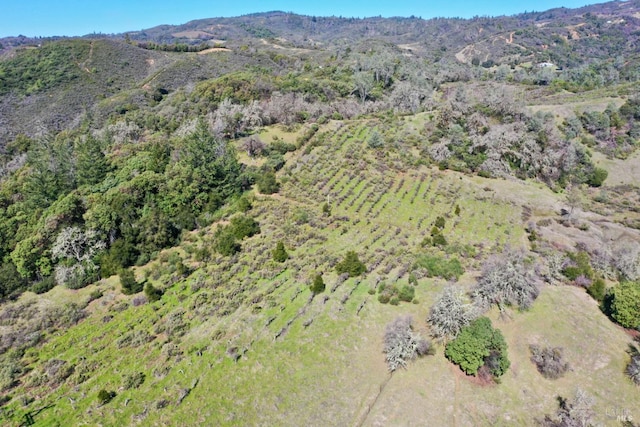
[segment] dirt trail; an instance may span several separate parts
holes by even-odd
[[[372,410],[375,406],[384,390],[387,385],[392,377],[392,373],[389,373],[386,379],[380,384],[379,389],[374,398],[372,402],[367,405],[363,413],[359,416],[357,421],[353,425],[356,427],[362,427],[367,420]]]
[[[94,49],[94,43],[93,39],[90,43],[90,49],[88,57],[84,62],[80,62],[76,64],[84,71],[91,74],[91,70],[86,66],[92,62],[93,53]]]

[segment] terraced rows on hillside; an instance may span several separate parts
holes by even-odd
[[[141,304],[138,298],[122,296],[115,277],[75,292],[57,288],[43,298],[87,298],[97,287],[105,294],[87,306],[90,315],[63,335],[51,334],[41,348],[31,348],[26,355],[38,365],[26,378],[12,402],[36,400],[26,408],[12,403],[4,417],[18,424],[25,414],[45,407],[35,418],[44,425],[75,425],[100,423],[104,425],[205,425],[374,425],[409,422],[405,415],[397,412],[399,398],[429,406],[436,423],[460,422],[489,425],[512,420],[527,424],[532,413],[552,412],[555,401],[548,395],[558,384],[541,384],[528,362],[528,340],[560,340],[576,358],[588,328],[596,328],[621,344],[626,338],[595,307],[583,291],[565,287],[545,290],[531,312],[505,321],[496,313],[490,314],[506,333],[515,363],[501,387],[484,390],[478,407],[470,404],[478,386],[465,380],[440,355],[415,362],[409,371],[388,375],[381,344],[384,325],[399,314],[413,314],[419,331],[427,336],[424,318],[446,281],[424,277],[413,265],[437,217],[446,218],[443,233],[449,243],[443,257],[460,257],[468,272],[460,283],[468,287],[485,257],[508,245],[519,247],[527,243],[523,228],[524,206],[494,192],[493,185],[510,185],[426,166],[412,147],[400,141],[381,153],[366,144],[372,131],[380,126],[375,120],[327,123],[312,140],[289,157],[278,178],[284,183],[278,195],[256,195],[248,215],[259,221],[261,233],[242,241],[242,252],[227,258],[213,253],[215,225],[185,235],[181,247],[163,252],[156,261],[137,270],[138,275],[166,291],[160,302]],[[412,271],[418,278],[415,303],[380,304],[376,290],[382,283],[407,285]],[[623,354],[602,348],[601,367],[587,387],[599,390],[599,406],[613,402],[609,388],[597,385],[623,363]],[[348,250],[354,250],[369,269],[366,275],[354,279],[337,275],[334,268]],[[572,301],[545,331],[534,327],[569,295]],[[545,403],[521,409],[513,399],[525,390]],[[313,297],[308,286],[315,273],[322,273],[327,291]],[[291,258],[284,263],[273,262],[272,251],[282,240]],[[117,395],[108,405],[100,405],[95,398],[100,389],[114,390]],[[135,388],[130,384],[140,372],[145,380]],[[582,372],[589,361],[573,363],[577,372]],[[573,379],[559,386],[572,394]],[[584,316],[585,324],[572,323],[570,316]],[[399,156],[414,167],[397,167]],[[58,372],[66,372],[67,380],[58,385]],[[440,391],[428,391],[433,380],[440,384]],[[66,369],[53,370],[51,359]],[[323,213],[323,204],[330,205],[330,216]],[[498,408],[481,402],[502,402]],[[181,262],[193,272],[187,277]],[[522,387],[517,376],[528,378]],[[418,413],[415,404],[406,414]],[[522,331],[536,330],[531,337]],[[458,403],[451,407],[452,395]]]
[[[41,414],[67,424],[101,418],[108,423],[147,419],[162,422],[162,405],[180,405],[181,410],[199,405],[198,399],[180,398],[181,394],[208,392],[210,418],[229,423],[242,419],[251,423],[260,420],[260,411],[250,403],[231,398],[233,387],[249,387],[248,377],[238,372],[264,358],[267,352],[286,353],[290,363],[302,363],[297,357],[319,363],[316,346],[325,341],[323,352],[335,352],[329,330],[346,327],[357,331],[377,317],[382,306],[371,293],[381,281],[406,283],[417,249],[437,216],[447,217],[446,239],[487,248],[520,240],[521,233],[509,230],[521,213],[511,205],[486,198],[467,197],[475,191],[449,174],[425,167],[401,172],[388,165],[393,162],[368,148],[365,142],[371,129],[370,124],[355,122],[341,125],[327,124],[321,145],[292,157],[280,177],[286,182],[279,195],[267,196],[257,195],[252,212],[261,225],[261,233],[244,241],[242,253],[229,258],[216,255],[204,263],[183,252],[185,263],[198,270],[185,280],[176,273],[167,274],[171,256],[164,254],[158,261],[137,271],[166,291],[161,303],[136,306],[120,295],[113,278],[98,285],[106,295],[89,306],[93,314],[63,337],[51,336],[42,350],[32,350],[33,357],[44,361],[54,356],[75,367],[71,384],[64,384],[44,403],[55,404]],[[356,251],[370,271],[364,278],[346,279],[335,274],[334,267],[348,249]],[[205,230],[188,235],[183,246],[190,253],[213,244],[212,234]],[[115,405],[96,407],[94,398],[98,385],[118,389]],[[149,378],[139,390],[119,390],[121,379],[140,370]],[[45,372],[31,375],[26,394],[36,399],[48,385]],[[307,286],[314,272],[322,272],[328,291],[313,298]],[[271,260],[271,251],[282,239],[292,258],[282,265]],[[149,402],[144,394],[160,388],[163,396]],[[326,202],[331,206],[331,216],[324,216],[320,207]],[[271,374],[281,376],[284,366],[273,365]],[[232,418],[237,407],[246,409],[241,418]],[[454,205],[461,206],[460,218],[453,215]],[[277,397],[257,394],[253,398],[271,400]],[[345,411],[345,422],[355,414]],[[236,385],[226,383],[227,375]],[[422,287],[434,281],[425,279]]]

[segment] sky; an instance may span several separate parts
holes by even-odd
[[[542,11],[556,7],[578,7],[598,2],[597,0],[500,0],[485,2],[466,0],[366,0],[317,0],[313,1],[291,0],[232,0],[228,1],[180,0],[108,0],[3,0],[0,9],[0,37],[21,35],[30,36],[78,36],[93,33],[103,33],[107,34],[141,30],[163,24],[181,24],[195,19],[236,16],[244,14],[277,10],[307,15],[353,17],[388,16],[416,16],[424,18],[441,17],[461,17],[510,15],[526,11]]]

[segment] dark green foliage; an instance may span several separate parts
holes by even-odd
[[[454,279],[456,280],[465,272],[459,260],[456,257],[448,259],[433,255],[426,255],[426,254],[418,257],[413,267],[420,267],[425,269],[428,277],[441,277],[448,280]]]
[[[398,293],[398,299],[401,301],[407,302],[411,302],[414,298],[415,294],[415,290],[414,286],[410,285],[403,285],[400,289]]]
[[[104,389],[102,389],[98,392],[97,399],[98,397],[98,402],[102,405],[104,405],[110,402],[116,395],[117,394],[113,391],[108,391]]]
[[[98,261],[100,268],[100,274],[102,278],[106,278],[118,273],[120,269],[133,265],[139,253],[135,246],[130,242],[126,241],[123,239],[117,239],[111,246],[108,251],[105,252],[98,257]]]
[[[485,317],[480,317],[469,324],[462,329],[456,338],[448,343],[445,348],[445,355],[449,360],[458,365],[466,373],[470,375],[476,375],[481,367],[486,365],[493,377],[498,377],[504,374],[510,365],[507,355],[507,346],[503,336],[499,330],[493,328],[489,319]]]
[[[610,290],[611,293],[610,314],[613,319],[622,326],[626,328],[636,329],[640,329],[640,282],[622,282]]]
[[[595,167],[591,175],[590,175],[588,179],[587,184],[592,187],[600,187],[604,182],[608,176],[608,172],[604,169]]]
[[[276,140],[269,144],[268,149],[269,154],[277,153],[278,154],[283,155],[296,150],[296,145],[288,143],[280,140]]]
[[[72,147],[69,140],[61,138],[57,139],[50,133],[35,140],[28,153],[27,163],[30,167],[30,172],[24,185],[23,192],[28,199],[28,204],[38,208],[45,208],[70,191],[75,187],[75,179],[72,161]]]
[[[135,278],[134,272],[130,269],[123,269],[118,272],[120,282],[122,287],[122,292],[127,295],[135,294],[141,292],[143,289],[143,284],[138,282]]]
[[[85,139],[77,141],[75,146],[76,160],[76,169],[77,181],[79,186],[88,185],[94,185],[101,182],[109,171],[109,167],[99,141],[89,135]]]
[[[459,216],[461,212],[461,208],[460,207],[457,203],[455,207],[454,214],[457,216]]]
[[[601,303],[604,300],[606,292],[606,285],[603,279],[597,278],[587,289],[587,293],[597,301]]]
[[[281,169],[286,163],[285,159],[282,154],[277,152],[273,152],[267,157],[265,162],[261,168],[261,170],[268,172],[269,171],[277,171]]]
[[[260,233],[260,228],[258,222],[252,218],[244,215],[238,215],[231,218],[230,225],[230,232],[234,235],[236,239],[241,240],[245,237],[250,237]]]
[[[298,148],[310,141],[312,137],[316,134],[319,129],[319,128],[318,124],[314,123],[306,132],[297,139],[297,146]],[[292,151],[294,150],[290,150],[288,151]]]
[[[430,245],[435,246],[443,247],[447,245],[447,242],[445,238],[442,233],[442,229],[443,229],[445,225],[445,221],[443,217],[438,217],[435,224],[432,228],[430,234],[431,234]],[[426,245],[429,241],[425,239],[423,242]]]
[[[144,291],[146,296],[149,301],[150,302],[154,302],[160,300],[163,294],[163,293],[160,289],[156,288],[149,282],[147,282],[144,288]]]
[[[331,208],[329,204],[328,203],[324,203],[322,207],[322,211],[323,215],[328,217],[331,216]]]
[[[380,293],[378,297],[378,301],[383,304],[388,304],[391,298],[390,295],[386,292],[382,292],[384,293]]]
[[[279,192],[279,184],[277,181],[275,173],[273,170],[263,171],[256,179],[257,188],[259,192],[263,194],[273,194]]]
[[[321,274],[316,274],[313,280],[311,287],[310,286],[311,291],[314,295],[317,294],[324,292],[326,286],[324,282]]]
[[[444,236],[440,233],[433,235],[432,238],[432,245],[434,246],[438,246],[443,247],[447,245],[447,242]]]
[[[0,265],[0,301],[18,295],[27,287],[29,282],[19,274],[13,263],[9,262]]]
[[[230,256],[240,251],[241,247],[240,243],[238,243],[234,234],[230,227],[219,227],[215,233],[215,250],[222,255],[226,256]]]
[[[279,241],[276,246],[272,253],[272,258],[273,256],[274,261],[279,262],[281,263],[286,261],[289,257],[289,256],[282,241]]]
[[[576,280],[578,277],[583,276],[589,279],[593,279],[594,273],[590,263],[590,259],[589,254],[585,251],[574,252],[569,252],[567,255],[571,261],[563,268],[562,273],[570,280]]]
[[[42,294],[47,292],[55,287],[56,285],[54,276],[48,276],[38,281],[34,282],[30,289],[33,292],[37,294]]]
[[[378,291],[379,292],[378,301],[383,304],[390,303],[393,305],[398,305],[401,301],[406,302],[410,302],[414,300],[415,292],[415,287],[411,285],[403,285],[400,287],[395,284],[387,287],[384,283],[379,286]]]
[[[348,251],[345,256],[344,260],[336,265],[336,270],[338,274],[348,273],[350,277],[355,277],[360,275],[366,272],[366,268],[364,264],[360,261],[357,254],[353,251]]]
[[[245,196],[243,196],[238,199],[236,203],[236,207],[239,213],[240,212],[245,213],[251,209],[252,208],[252,204],[250,200]]]
[[[33,94],[57,86],[70,83],[81,77],[82,70],[77,64],[78,58],[86,58],[89,50],[90,44],[89,40],[69,40],[52,43],[48,43],[37,49],[22,50],[15,57],[5,61],[0,61],[0,96],[12,91],[21,94]]]
[[[270,76],[264,75],[257,75],[253,73],[243,71],[241,72],[231,73],[215,79],[206,81],[198,84],[192,94],[198,99],[206,100],[208,103],[215,104],[219,103],[226,99],[236,102],[246,103],[252,100],[260,99],[264,94],[256,83],[258,81],[268,84],[267,80],[271,80]]]

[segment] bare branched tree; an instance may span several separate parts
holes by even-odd
[[[462,328],[470,323],[475,317],[475,311],[472,305],[464,303],[462,292],[455,286],[452,285],[445,288],[443,292],[433,306],[431,307],[427,321],[431,327],[432,334],[435,338],[442,339],[448,339],[455,338]]]
[[[539,290],[531,272],[534,268],[525,263],[523,252],[507,249],[500,255],[491,257],[484,265],[480,279],[472,292],[472,299],[479,309],[487,310],[496,303],[502,311],[505,305],[516,306],[521,309],[527,309],[539,295]]]
[[[614,259],[614,265],[622,279],[631,281],[635,281],[640,278],[640,245],[636,242],[628,243],[630,242],[622,242],[614,250],[613,261]]]
[[[412,317],[408,315],[398,317],[386,326],[384,338],[384,351],[389,368],[391,372],[395,371],[398,367],[406,367],[407,362],[414,359],[418,356],[431,354],[431,344],[425,339],[421,338],[419,334],[415,333],[412,328]]]
[[[577,389],[573,402],[558,396],[559,407],[555,417],[548,415],[542,420],[537,423],[544,427],[587,427],[593,425],[592,421],[595,414],[593,408],[595,402],[594,398],[581,389]]]

